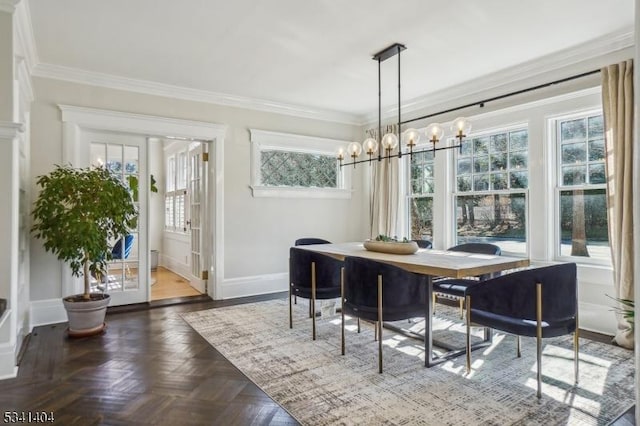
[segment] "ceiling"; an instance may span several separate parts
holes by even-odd
[[[402,53],[402,99],[416,98],[607,36],[634,30],[634,0],[482,0],[405,0],[401,2],[361,0],[271,0],[180,0],[28,0],[38,63],[255,100],[360,115],[369,113],[377,108],[377,67],[371,55],[395,42],[404,43],[408,49]],[[384,105],[396,102],[397,65],[395,58],[382,63]]]

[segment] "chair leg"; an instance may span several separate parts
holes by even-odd
[[[312,340],[316,340],[316,323],[315,308],[316,286],[316,279],[315,262],[312,262],[311,267],[312,280],[311,281],[312,287],[311,302],[312,328]]]
[[[470,334],[471,312],[471,301],[470,296],[466,296],[466,305],[467,309],[466,314],[466,371],[468,375],[471,371],[471,351]]]
[[[578,315],[576,311],[576,326],[574,334],[574,378],[576,386],[579,382],[579,340]]]
[[[521,356],[521,338],[518,334],[516,337],[516,354],[519,359]]]
[[[464,317],[464,300],[463,298],[459,298],[459,303],[460,315],[460,319],[463,319]]]
[[[434,291],[432,294],[432,311],[434,315],[435,313],[435,308],[437,299],[436,294]]]
[[[360,333],[361,332],[360,319],[358,316],[357,321],[357,333]]]
[[[374,341],[378,341],[378,323],[376,320],[374,323]]]
[[[289,327],[291,330],[293,325],[292,322],[292,286],[290,282],[289,289]]]
[[[341,281],[340,279],[341,285],[341,355],[345,355],[345,318],[344,301],[344,266],[341,269]]]
[[[379,363],[379,373],[381,374],[383,371],[383,365],[382,342],[382,335],[383,315],[382,308],[383,310],[382,288],[382,275],[378,275],[378,320],[377,324],[378,328],[378,341]]]
[[[294,295],[294,304],[298,305],[297,304],[297,295]]]
[[[536,287],[536,315],[537,319],[536,332],[537,356],[537,398],[541,400],[541,389],[542,375],[541,373],[542,367],[541,363],[542,359],[542,284],[537,282]]]

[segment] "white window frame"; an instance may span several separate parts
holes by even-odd
[[[190,195],[188,192],[189,165],[188,156],[192,146],[177,142],[174,142],[167,145],[164,150],[164,158],[167,171],[165,181],[165,224],[164,228],[165,232],[187,235],[190,233],[189,222],[189,201]],[[175,226],[177,217],[176,210],[176,201],[179,195],[183,195],[183,217],[182,226]],[[172,217],[174,222],[170,227],[166,222],[167,198],[172,197],[172,206],[173,212]],[[184,187],[178,187],[179,175],[181,167],[179,163],[179,159],[181,154],[185,155],[184,171]],[[174,168],[174,175],[171,177],[171,168],[168,166],[173,158]],[[172,183],[173,190],[169,190],[170,183]]]
[[[413,192],[413,184],[411,174],[411,156],[407,154],[405,165],[405,178],[403,183],[406,189],[405,194],[406,214],[406,234],[410,239],[412,236],[412,215],[411,211],[412,207],[412,201],[417,198],[431,198],[433,207],[432,216],[432,223],[434,223],[431,234],[429,237],[429,241],[433,242],[435,230],[435,219],[436,208],[435,204],[436,200],[436,183],[438,179],[436,172],[436,161],[437,155],[431,160],[433,169],[432,178],[434,182],[433,191],[429,193],[423,193],[417,194]],[[421,144],[414,148],[415,151],[419,151],[428,150],[428,144]],[[423,134],[426,128],[422,128],[417,130]],[[422,235],[418,235],[416,239],[423,239]]]
[[[260,161],[261,151],[282,151],[326,155],[334,158],[339,147],[345,149],[350,142],[340,140],[269,131],[254,129],[250,129],[251,141],[251,188],[253,197],[304,198],[322,198],[345,199],[351,198],[351,168],[345,165],[338,170],[337,182],[338,188],[309,188],[264,186],[261,181]]]
[[[553,147],[552,171],[553,175],[554,198],[553,244],[553,252],[554,260],[565,262],[572,262],[583,264],[601,266],[612,266],[611,258],[605,259],[595,259],[590,257],[578,256],[567,256],[561,254],[561,246],[560,242],[561,238],[560,223],[561,217],[560,210],[561,206],[560,199],[560,193],[563,191],[585,189],[583,190],[596,189],[606,189],[606,183],[600,184],[594,184],[574,185],[566,186],[561,183],[562,177],[560,172],[562,155],[559,132],[559,123],[565,121],[597,115],[603,115],[603,108],[595,108],[575,111],[553,116],[548,119],[549,134]]]
[[[465,138],[465,141],[470,141],[474,138],[493,135],[499,133],[508,133],[521,130],[527,130],[528,139],[527,146],[527,188],[521,188],[501,190],[497,190],[477,191],[473,190],[464,192],[458,191],[457,178],[457,168],[459,153],[457,149],[452,149],[454,151],[453,159],[451,164],[453,177],[452,181],[453,189],[450,202],[453,215],[452,228],[452,240],[456,245],[458,244],[457,227],[457,205],[456,201],[458,196],[476,196],[499,195],[524,194],[525,200],[525,219],[526,223],[525,232],[525,252],[513,252],[506,250],[501,250],[504,255],[516,257],[530,257],[530,196],[529,191],[531,159],[529,146],[531,145],[529,123],[527,122],[516,122],[484,129],[471,134]],[[450,141],[450,144],[457,143],[457,141]],[[507,153],[511,153],[508,148]]]

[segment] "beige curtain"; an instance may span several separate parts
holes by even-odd
[[[373,238],[381,234],[387,235],[392,237],[400,235],[398,208],[400,203],[399,178],[399,169],[397,159],[385,160],[380,161],[374,161],[371,165],[372,170],[371,175],[372,180],[370,198],[370,237]],[[396,133],[396,125],[387,125],[382,130],[383,135],[389,132]],[[366,136],[379,140],[377,136],[377,129],[366,130]],[[382,156],[386,155],[383,149]]]
[[[633,209],[633,177],[632,172],[633,148],[633,119],[634,111],[633,88],[633,60],[629,60],[602,68],[602,88],[605,131],[607,190],[607,207],[609,227],[609,235],[612,257],[615,293],[617,298],[634,299]],[[624,347],[633,348],[634,338],[631,325],[618,314],[618,328],[613,341]]]

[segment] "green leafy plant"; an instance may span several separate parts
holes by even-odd
[[[634,328],[635,316],[635,304],[634,300],[621,298],[616,298],[606,295],[620,304],[613,309],[622,316],[630,325],[632,330]]]
[[[138,175],[128,175],[127,180],[132,192],[133,200],[137,203],[139,196]],[[156,180],[153,175],[150,175],[150,183],[149,190],[154,193],[158,193],[158,189],[156,185]]]
[[[44,241],[45,250],[54,254],[58,259],[68,263],[74,276],[84,276],[84,292],[81,298],[90,300],[90,274],[100,277],[106,273],[106,262],[112,258],[109,242],[124,237],[133,227],[137,218],[137,211],[130,191],[119,179],[105,168],[76,168],[56,165],[54,170],[48,174],[38,177],[36,183],[41,188],[32,213],[34,221],[31,231],[35,237]]]
[[[404,243],[411,242],[405,236],[402,240],[398,240],[397,236],[394,236],[393,238],[383,234],[379,234],[375,239],[375,241],[390,242],[406,242]]]

